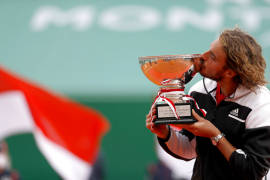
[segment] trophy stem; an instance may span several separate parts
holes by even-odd
[[[161,82],[161,86],[162,84],[161,88],[164,89],[184,89],[185,87],[185,86],[184,82],[180,79],[168,79]]]

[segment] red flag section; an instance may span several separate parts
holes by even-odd
[[[74,102],[62,96],[54,94],[28,81],[20,79],[15,75],[8,72],[2,68],[0,68],[0,94],[8,92],[19,92],[23,93],[31,115],[34,126],[33,133],[41,132],[42,139],[45,139],[45,142],[39,146],[49,161],[54,164],[53,166],[57,166],[58,163],[51,162],[58,158],[49,153],[54,151],[48,151],[46,154],[46,142],[52,143],[53,147],[57,147],[56,149],[64,150],[68,154],[77,158],[82,162],[90,165],[91,166],[94,162],[98,152],[101,139],[108,130],[109,128],[109,124],[103,115],[94,110]],[[74,175],[65,175],[65,170],[59,170],[63,177],[67,179],[73,179]],[[0,121],[3,121],[0,125],[4,123],[8,123],[8,117],[2,119],[0,114]],[[39,141],[40,134],[34,137]],[[63,167],[56,167],[56,169],[60,169]],[[51,147],[47,149],[52,149]]]

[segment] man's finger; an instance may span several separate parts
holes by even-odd
[[[203,120],[202,119],[202,117],[197,114],[194,109],[192,109],[192,113],[193,117],[199,121]]]
[[[151,121],[152,122],[154,122],[155,118],[156,120],[156,115],[153,115]]]

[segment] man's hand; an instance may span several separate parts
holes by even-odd
[[[167,125],[158,125],[154,124],[154,120],[156,119],[156,108],[152,108],[152,112],[151,113],[151,109],[149,113],[146,117],[146,126],[152,133],[156,134],[159,138],[166,139],[169,133],[169,129],[168,129]]]
[[[209,121],[200,116],[193,110],[192,109],[192,113],[195,119],[199,120],[198,121],[192,124],[185,124],[182,126],[181,124],[181,127],[193,133],[194,135],[203,137],[207,137],[209,138],[214,137],[221,133],[219,129],[216,127]],[[220,140],[220,141],[217,147],[228,161],[230,160],[231,155],[236,149],[236,148],[232,146],[230,142],[224,137]]]
[[[175,126],[182,128],[183,128],[194,134],[196,136],[206,137],[210,138],[216,136],[221,133],[218,128],[217,128],[209,121],[200,116],[193,110],[192,111],[193,116],[197,121],[197,122],[190,124],[178,124]]]

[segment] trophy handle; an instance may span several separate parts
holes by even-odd
[[[189,70],[185,72],[183,76],[184,76],[183,79],[183,83],[186,84],[191,81],[196,74],[197,73],[194,68],[194,65],[192,65],[189,69]]]

